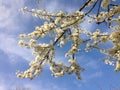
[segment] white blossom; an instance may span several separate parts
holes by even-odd
[[[105,64],[110,64],[108,65],[114,66],[116,65],[115,71],[120,71],[120,15],[119,17],[120,11],[120,5],[116,3],[116,4],[113,3],[109,0],[102,0],[101,5],[99,4],[97,8],[97,10],[95,10],[94,14],[91,14],[97,4],[99,0],[89,0],[84,4],[82,5],[80,9],[75,11],[72,13],[67,13],[63,11],[59,11],[55,13],[47,12],[46,10],[34,9],[34,8],[30,10],[26,7],[25,8],[21,8],[20,11],[30,13],[35,17],[38,17],[44,21],[45,22],[41,25],[36,26],[34,30],[31,32],[27,34],[20,34],[19,37],[20,39],[18,43],[19,45],[33,50],[32,54],[35,56],[35,60],[30,61],[29,65],[30,67],[26,70],[23,72],[17,71],[17,77],[22,78],[27,78],[32,79],[38,76],[43,70],[43,68],[46,64],[50,66],[50,71],[52,72],[52,76],[56,77],[60,77],[66,74],[72,75],[71,74],[75,73],[77,79],[81,79],[80,73],[85,70],[78,64],[77,60],[76,55],[83,51],[88,52],[93,50],[94,48],[106,55],[105,60]],[[69,58],[68,63],[69,61],[69,65],[66,65],[62,62],[56,62],[55,58],[56,52],[56,46],[59,45],[60,49],[67,44],[67,46],[69,42],[70,47],[67,51],[65,55],[65,57]],[[94,22],[99,26],[100,24],[100,27],[96,27],[91,31],[86,29],[87,27],[87,23],[92,24],[92,21],[94,24]],[[110,41],[112,43],[113,47],[108,49],[104,48],[104,44],[102,48],[99,46],[106,43]],[[103,32],[104,28],[101,27],[103,23],[106,23],[106,25],[110,31],[106,32]],[[41,43],[41,38],[46,38],[46,37],[50,39],[50,42],[46,43]],[[86,27],[85,28],[81,26],[84,21],[86,25]],[[82,35],[86,35],[86,37],[82,39]],[[88,7],[90,7],[90,9],[84,9]],[[48,36],[53,35],[53,38]],[[104,10],[100,9],[103,8]],[[91,26],[94,27],[94,25]]]

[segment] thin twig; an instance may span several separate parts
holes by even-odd
[[[85,12],[85,15],[89,14],[94,8],[96,5],[98,1],[99,0],[97,0],[92,7],[86,14]]]
[[[89,0],[78,10],[81,11],[93,0]]]
[[[99,6],[98,9],[97,16],[98,16],[100,11],[102,0],[100,0]]]

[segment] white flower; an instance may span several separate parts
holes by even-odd
[[[41,69],[37,69],[36,71],[35,69],[34,75],[38,75],[43,71]]]
[[[117,20],[118,25],[120,26],[120,15]]]
[[[120,71],[120,61],[119,59],[116,63],[116,67],[115,69],[116,73],[118,71]]]
[[[30,39],[30,43],[33,44],[35,44],[37,41],[33,39]]]
[[[110,0],[102,0],[101,7],[105,9],[107,9],[108,5],[110,4]]]
[[[24,46],[25,44],[26,43],[22,40],[21,40],[17,43],[21,46]]]
[[[26,36],[26,34],[21,34],[20,33],[19,38],[25,38]]]
[[[41,59],[41,57],[40,56],[36,56],[35,60],[38,61],[42,60]]]
[[[55,73],[54,74],[55,77],[59,77],[64,75],[64,72],[62,70],[61,72]]]
[[[36,25],[35,30],[39,30],[39,28],[41,27],[37,26]]]
[[[71,59],[67,61],[72,64],[75,63],[76,63],[76,59]]]
[[[46,30],[50,30],[50,27],[48,23],[46,21],[44,24],[44,29]]]
[[[39,14],[41,13],[41,10],[36,10],[36,13]]]

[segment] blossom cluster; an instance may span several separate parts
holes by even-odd
[[[79,64],[75,55],[81,51],[79,48],[80,48],[80,46],[84,44],[86,47],[82,50],[87,52],[95,48],[96,49],[103,53],[107,55],[105,59],[105,63],[114,66],[116,66],[115,71],[120,71],[120,15],[120,6],[118,5],[114,5],[109,8],[109,10],[106,10],[110,5],[112,5],[110,0],[102,0],[98,8],[98,12],[97,13],[93,15],[89,15],[89,14],[94,8],[96,4],[99,0],[88,0],[80,9],[70,14],[63,11],[60,11],[56,13],[51,13],[46,11],[46,10],[33,9],[29,10],[26,6],[25,8],[21,8],[20,11],[25,12],[31,13],[33,16],[42,19],[46,20],[45,21],[42,26],[36,26],[33,32],[26,34],[20,34],[19,36],[21,40],[18,43],[20,46],[25,47],[32,49],[33,49],[33,53],[31,53],[35,56],[35,60],[32,60],[29,64],[30,68],[26,71],[22,72],[17,71],[17,76],[21,78],[28,78],[32,79],[38,76],[43,70],[43,66],[47,64],[49,64],[51,72],[52,72],[52,76],[57,77],[58,77],[62,76],[66,74],[71,74],[75,73],[77,78],[77,79],[81,79],[80,72],[85,70],[79,65]],[[86,17],[88,17],[93,20],[91,21],[88,20],[89,23],[96,22],[98,25],[102,23],[107,23],[112,31],[111,33],[105,32],[101,32],[101,29],[99,28],[93,31],[93,32],[82,28],[81,26],[80,28],[80,24],[86,21]],[[72,42],[71,45],[70,49],[66,52],[65,57],[69,58],[68,62],[70,62],[68,66],[66,65],[62,62],[55,62],[54,57],[55,59],[55,53],[56,47],[54,46],[60,46],[57,48],[63,48],[64,46],[67,42]],[[38,39],[40,38],[44,38],[49,34],[53,35],[54,40],[53,40],[49,43],[40,43]],[[99,46],[109,41],[111,41],[113,45],[113,47],[109,49],[101,48]],[[83,9],[88,7],[92,7],[91,9],[85,12],[82,11]],[[88,39],[81,38],[82,34],[86,35]],[[103,11],[100,11],[100,8],[106,9]],[[116,24],[113,23],[115,22]]]

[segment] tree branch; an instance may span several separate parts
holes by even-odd
[[[78,10],[81,11],[93,0],[89,0]]]

